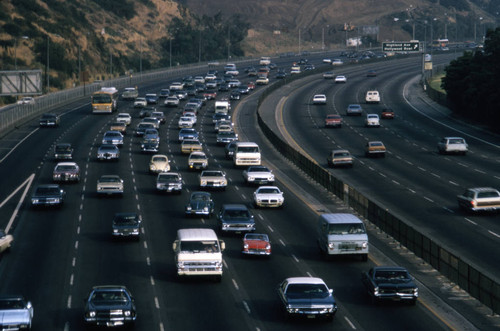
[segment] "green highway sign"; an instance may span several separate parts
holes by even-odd
[[[386,52],[420,52],[420,43],[418,42],[384,42],[383,45],[383,51]]]

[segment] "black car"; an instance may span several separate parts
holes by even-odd
[[[402,267],[394,266],[381,266],[371,268],[369,271],[362,273],[362,281],[366,288],[371,298],[373,303],[377,303],[382,300],[397,301],[408,301],[412,306],[416,303],[418,296],[418,287],[406,269]]]
[[[209,217],[213,214],[214,210],[214,202],[209,192],[200,191],[196,191],[191,193],[190,199],[188,203],[185,207],[185,216],[204,216]]]
[[[73,155],[73,149],[71,144],[69,143],[57,143],[54,149],[54,158],[57,160],[71,160]]]
[[[145,106],[147,107],[144,107],[140,110],[139,115],[140,118],[151,117],[151,115],[152,113],[157,111],[158,110],[154,107],[150,106]]]
[[[231,100],[240,100],[241,96],[241,93],[237,90],[235,90],[231,92],[230,97]]]
[[[159,142],[157,141],[146,141],[141,144],[141,151],[144,153],[157,153],[159,150]]]
[[[233,141],[227,144],[226,145],[224,149],[226,159],[232,159],[234,154],[235,148],[238,141],[236,140],[237,141]]]
[[[46,113],[44,114],[43,114],[39,121],[40,128],[41,127],[55,127],[59,126],[60,122],[60,119],[58,115],[50,113]]]
[[[284,71],[278,71],[276,75],[277,80],[278,79],[282,79],[286,78],[286,72]]]
[[[112,236],[116,238],[123,237],[133,237],[139,240],[140,232],[141,217],[137,213],[131,212],[129,213],[116,213],[112,222]]]
[[[85,323],[90,326],[104,326],[111,327],[133,325],[137,317],[136,308],[133,296],[125,286],[113,285],[106,285],[102,286],[94,286],[85,300],[84,317]]]
[[[232,132],[226,131],[222,131],[224,132],[219,132],[216,137],[217,144],[220,145],[227,145],[229,142],[236,141],[238,140],[238,136],[235,132],[231,131]]]
[[[255,232],[255,224],[254,217],[246,206],[242,204],[224,204],[217,215],[217,219],[219,220],[219,228],[221,233],[232,233]]]
[[[219,85],[219,91],[229,91],[230,89],[229,85],[226,83],[221,83],[223,84]]]
[[[212,122],[215,123],[219,121],[226,120],[230,121],[229,120],[231,119],[231,115],[222,113],[215,113],[212,118]]]
[[[54,206],[59,207],[63,204],[65,196],[65,191],[57,184],[43,184],[37,186],[34,191],[31,197],[31,203],[33,207],[39,206],[43,206],[47,207]]]
[[[322,279],[313,277],[292,277],[286,279],[278,285],[278,294],[287,316],[301,316],[311,318],[321,317],[332,320],[337,311],[337,306],[336,301],[333,296],[333,290],[329,289]]]

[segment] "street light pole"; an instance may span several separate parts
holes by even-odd
[[[47,54],[46,73],[47,89],[47,93],[49,93],[50,89],[50,81],[49,77],[50,67],[50,61],[49,40],[49,36],[47,33]]]
[[[172,66],[172,36],[170,36],[169,43],[169,51],[170,57],[169,55],[170,69]]]
[[[228,26],[228,38],[227,53],[227,59],[230,60],[230,43],[231,45],[230,38],[230,26]]]
[[[142,76],[142,35],[140,38],[140,69],[139,71]]]
[[[198,62],[201,63],[201,34],[202,32],[200,28],[199,35],[199,58]]]
[[[299,27],[299,47],[298,52],[300,56],[301,53],[301,30]]]
[[[324,26],[322,29],[322,51],[326,50],[325,49],[324,34]]]

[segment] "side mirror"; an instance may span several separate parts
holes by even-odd
[[[219,240],[219,244],[220,244],[221,251],[224,251],[225,249],[225,242],[223,240]]]
[[[177,251],[178,245],[179,243],[177,239],[176,242],[175,240],[172,246],[172,248],[174,252]]]

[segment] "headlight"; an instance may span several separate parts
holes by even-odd
[[[126,310],[123,312],[126,317],[132,316],[131,315],[131,311],[130,310]]]
[[[368,242],[363,242],[362,245],[363,250],[364,249],[368,247]]]
[[[244,243],[243,246],[244,249],[248,249],[249,247],[250,246],[246,243]]]
[[[335,248],[335,244],[333,242],[329,242],[328,244],[328,248],[331,250],[333,250]]]
[[[94,317],[96,316],[96,311],[89,311],[88,314],[88,316],[93,318]]]
[[[118,233],[119,232],[118,229],[113,229],[113,233]]]
[[[150,167],[151,170],[156,170],[156,166],[153,164],[151,164]]]
[[[205,206],[203,209],[203,211],[208,212],[208,207]]]
[[[187,206],[186,209],[187,211],[191,211],[192,209],[192,207],[191,206]]]

